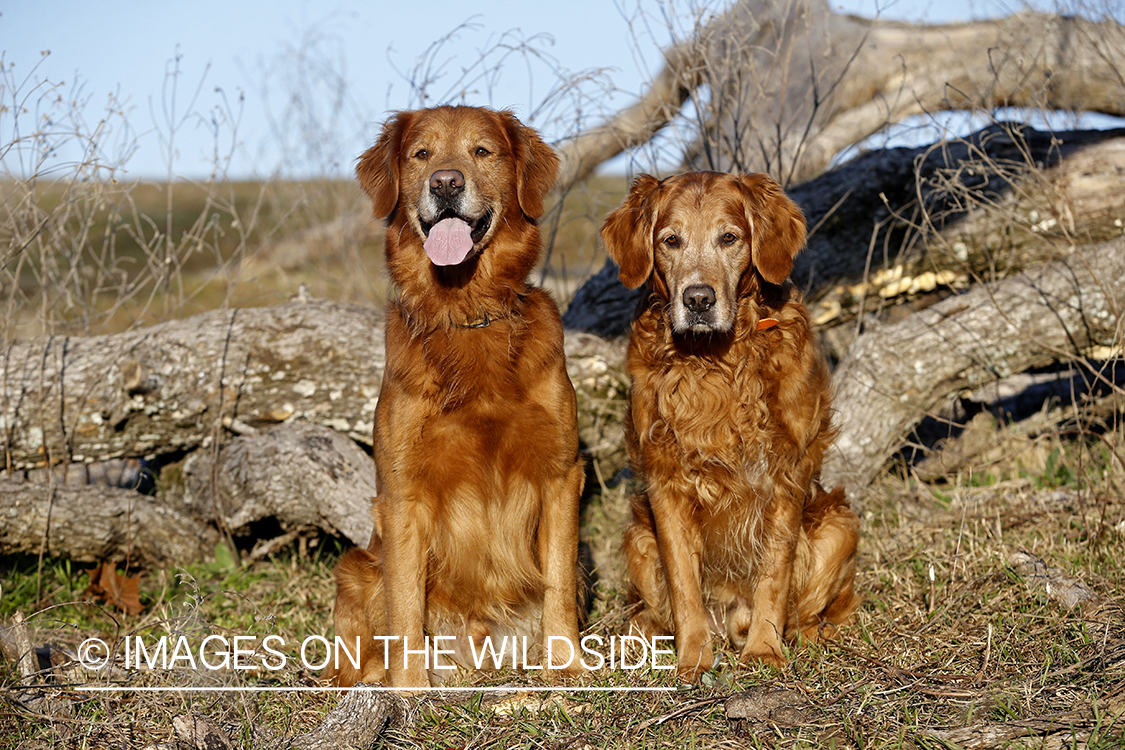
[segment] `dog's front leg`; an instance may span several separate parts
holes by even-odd
[[[780,668],[788,664],[782,648],[782,637],[785,632],[788,614],[793,563],[801,519],[801,510],[797,503],[786,498],[778,501],[766,531],[765,545],[757,565],[753,589],[750,621],[745,644],[740,655],[740,661],[746,663],[755,660]]]
[[[655,482],[650,482],[649,499],[656,525],[656,532],[661,560],[665,572],[674,625],[679,677],[685,682],[694,683],[713,666],[713,651],[711,646],[707,613],[703,604],[701,584],[702,546],[701,533],[692,515],[693,502],[686,496],[669,497],[672,493],[666,490],[654,491]]]
[[[387,610],[388,635],[392,638],[389,649],[390,661],[389,668],[391,685],[395,687],[424,687],[429,685],[427,669],[427,646],[424,635],[425,597],[428,558],[425,529],[422,528],[420,508],[408,507],[417,500],[406,501],[397,496],[385,498],[382,518],[385,591]]]
[[[579,659],[579,643],[577,591],[577,567],[579,502],[584,481],[583,463],[577,462],[564,479],[555,484],[556,491],[546,493],[543,500],[539,530],[539,557],[545,585],[542,617],[543,665],[548,680],[559,674],[565,676],[577,676],[583,672]],[[548,654],[552,655],[554,663],[549,663]],[[569,656],[570,664],[562,665]]]

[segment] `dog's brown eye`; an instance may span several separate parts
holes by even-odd
[[[428,151],[424,149],[421,149],[415,153],[414,156],[417,159],[423,160],[428,159],[429,155]]]
[[[478,157],[483,157],[488,156],[492,153],[489,150],[482,146],[478,146],[475,151],[475,155]]]
[[[737,241],[737,236],[729,232],[724,234],[721,238],[722,243],[726,245],[730,245]]]
[[[676,248],[680,247],[680,239],[675,235],[670,235],[664,239],[663,242],[667,247],[672,248]]]

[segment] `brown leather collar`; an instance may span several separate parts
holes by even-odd
[[[488,327],[492,321],[487,312],[481,312],[481,318],[474,321],[463,324],[455,324],[456,327],[466,329],[474,329]]]

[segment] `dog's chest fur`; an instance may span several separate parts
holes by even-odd
[[[766,536],[779,481],[777,462],[770,459],[791,442],[779,419],[776,380],[762,375],[775,366],[771,358],[784,343],[781,331],[753,333],[738,340],[720,356],[688,356],[669,347],[648,369],[654,400],[649,404],[652,425],[646,434],[637,434],[643,455],[648,449],[670,457],[677,469],[672,480],[696,505],[695,515],[707,559],[705,590],[712,591],[726,580],[750,580],[754,575],[762,541]]]
[[[647,409],[649,426],[638,438],[643,451],[646,444],[674,455],[682,477],[692,484],[694,499],[711,514],[719,514],[769,492],[775,477],[770,476],[770,453],[786,438],[775,413],[776,395],[768,379],[760,377],[761,370],[770,368],[771,349],[778,346],[778,333],[741,339],[719,356],[684,355],[670,347],[644,366],[652,400],[649,404],[634,404],[634,408]]]

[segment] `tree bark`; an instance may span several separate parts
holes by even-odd
[[[142,564],[182,563],[212,556],[220,528],[238,540],[278,530],[260,522],[270,520],[290,536],[316,528],[366,546],[374,525],[371,500],[377,494],[374,461],[356,443],[369,443],[383,360],[381,318],[374,310],[317,301],[257,309],[217,311],[139,331],[58,342],[48,338],[14,342],[8,346],[9,362],[37,362],[20,370],[9,365],[9,381],[23,384],[4,393],[8,464],[15,479],[42,460],[42,436],[46,436],[54,465],[26,472],[29,481],[1,481],[0,514],[15,519],[0,532],[0,554],[38,552],[46,537],[48,553],[85,561],[130,558]],[[573,332],[565,340],[568,370],[580,395],[580,433],[587,455],[610,478],[627,462],[621,425],[626,384],[622,371],[624,344]],[[158,498],[101,484],[118,476],[134,487],[139,462],[101,463],[120,455],[157,455],[156,467],[193,448],[182,464],[183,482],[163,474]],[[117,363],[130,358],[149,378],[130,390]],[[131,414],[119,423],[105,417],[103,409],[117,398]],[[222,374],[222,364],[208,360],[222,354],[243,364],[232,376]],[[28,414],[65,414],[65,419],[27,424]],[[222,377],[226,383],[225,396],[203,386]],[[67,447],[72,450],[85,465],[65,464]],[[57,372],[42,364],[58,351]],[[183,403],[198,404],[183,419]],[[44,388],[35,387],[41,366]]]
[[[187,515],[154,502],[151,498],[131,490],[94,485],[81,487],[0,480],[0,516],[6,520],[0,526],[0,554],[26,553],[65,557],[81,562],[127,561],[143,567],[156,567],[205,559],[212,556],[219,537],[213,528]]]
[[[418,704],[416,700],[385,691],[363,690],[361,685],[344,693],[336,707],[332,709],[321,724],[314,729],[291,738],[289,747],[299,750],[337,750],[344,747],[372,748],[380,736],[388,727],[405,728],[412,723]]]
[[[664,67],[640,100],[603,124],[562,145],[563,167],[559,183],[564,190],[593,171],[600,162],[647,140],[678,116],[687,101],[695,106],[686,124],[699,134],[684,147],[686,167],[740,172],[767,171],[786,185],[803,182],[824,171],[835,154],[907,116],[959,109],[991,109],[1002,106],[1094,111],[1117,115],[1125,114],[1125,98],[1121,94],[1125,61],[1125,28],[1109,17],[1097,22],[1074,16],[1026,12],[1000,19],[927,26],[835,14],[826,0],[742,0],[666,52]]]
[[[136,331],[62,341],[47,337],[10,342],[1,361],[6,379],[0,407],[5,463],[10,470],[36,469],[50,458],[54,464],[101,462],[120,457],[171,454],[212,446],[215,437],[253,433],[281,422],[306,423],[327,427],[365,445],[371,445],[374,415],[384,364],[382,315],[373,309],[322,301],[272,307],[214,311]],[[594,336],[572,332],[566,337],[567,366],[579,392],[605,394],[619,385],[624,342],[610,344]],[[606,437],[592,427],[584,437],[587,446],[601,445]]]
[[[259,433],[238,436],[214,450],[204,449],[192,453],[183,464],[183,486],[167,478],[158,497],[115,486],[50,483],[51,478],[39,477],[39,481],[0,481],[0,517],[11,519],[0,530],[0,554],[44,552],[86,562],[127,559],[141,566],[183,564],[210,558],[219,539],[216,527],[230,534],[236,542],[249,538],[257,543],[253,555],[264,555],[302,533],[326,533],[344,537],[357,546],[366,546],[374,526],[372,499],[376,496],[375,463],[353,440],[328,428],[306,423],[277,425]]]
[[[252,534],[258,521],[275,518],[284,531],[320,530],[347,538],[353,545],[366,547],[374,527],[372,500],[377,494],[374,460],[352,440],[328,428],[311,424],[289,424],[273,427],[260,433],[236,437],[216,451],[202,450],[192,454],[185,463],[185,509],[205,520],[217,512],[228,530],[236,537]]]
[[[381,314],[372,309],[317,300],[262,308],[220,310],[127,333],[90,337],[44,337],[10,342],[0,355],[4,391],[0,403],[0,434],[4,442],[4,468],[10,471],[51,464],[82,463],[126,456],[149,456],[190,450],[210,442],[224,427],[237,432],[294,419],[330,427],[359,442],[370,444],[383,364],[383,332]]]
[[[874,328],[859,337],[835,372],[837,421],[840,431],[835,450],[824,467],[826,485],[843,484],[854,491],[869,484],[916,423],[935,410],[950,393],[977,386],[995,378],[1081,354],[1088,346],[1120,343],[1125,306],[1125,239],[1118,238],[1079,252],[1061,260],[991,284],[981,284],[965,294],[954,296],[892,325]]]

